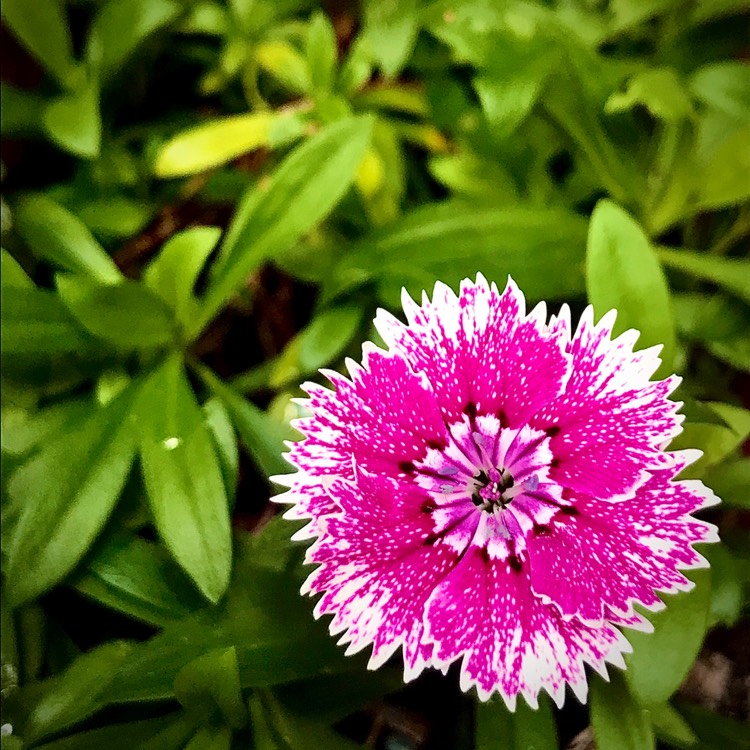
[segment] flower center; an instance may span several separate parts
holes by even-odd
[[[488,471],[481,471],[473,478],[474,488],[471,498],[476,506],[488,512],[493,512],[494,508],[498,506],[504,509],[512,499],[511,491],[515,483],[513,478],[507,469],[500,469],[492,468]]]

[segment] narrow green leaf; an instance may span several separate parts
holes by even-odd
[[[676,270],[707,281],[713,282],[733,293],[750,303],[750,260],[718,257],[684,250],[675,250],[661,247],[658,251],[659,258],[666,265]]]
[[[95,360],[105,354],[100,343],[86,332],[73,317],[54,293],[35,288],[25,289],[12,287],[3,289],[0,299],[2,324],[0,328],[0,344],[4,357],[3,367],[6,375],[13,374],[24,382],[55,382],[73,376],[69,368],[90,358]],[[68,368],[64,366],[65,361],[69,363]]]
[[[255,187],[243,198],[223,245],[221,257],[204,300],[204,310],[196,330],[201,329],[218,311],[251,273],[278,250],[289,247],[327,215],[343,196],[353,181],[370,139],[372,120],[367,118],[352,118],[335,123],[325,128],[317,135],[296,149],[284,161],[265,190]]]
[[[141,392],[138,405],[138,415],[142,469],[150,505],[159,534],[174,557],[210,601],[215,602],[222,596],[228,584],[232,558],[231,534],[227,499],[218,459],[203,415],[178,357],[173,355],[149,377]]]
[[[633,160],[613,143],[600,118],[598,109],[587,98],[579,81],[568,73],[553,77],[545,90],[542,100],[545,108],[551,116],[576,144],[588,162],[594,175],[615,200],[626,205],[636,201],[643,193],[643,179],[634,166]]]
[[[626,212],[610,201],[604,200],[598,203],[592,214],[587,245],[586,282],[588,297],[599,317],[612,308],[617,309],[616,333],[632,327],[640,331],[639,347],[644,348],[663,343],[662,360],[659,373],[671,374],[675,347],[675,329],[667,283],[657,256],[643,230]]]
[[[698,207],[702,209],[712,209],[723,208],[747,200],[750,196],[750,180],[746,179],[750,171],[750,124],[744,124],[729,135],[714,152],[699,174],[695,174],[695,183],[698,193],[697,199]]]
[[[218,241],[222,231],[217,227],[205,226],[190,228],[172,236],[164,245],[158,254],[145,271],[144,283],[157,294],[172,308],[178,321],[187,326],[196,311],[197,304],[193,292],[196,281],[208,257]]]
[[[139,620],[158,627],[187,616],[192,611],[190,605],[196,603],[188,584],[178,576],[174,564],[157,545],[134,536],[118,536],[107,541],[89,562],[85,570],[71,581],[72,586],[90,598]]]
[[[59,0],[36,0],[33,5],[24,0],[5,0],[2,4],[2,17],[7,26],[29,51],[59,83],[66,85],[74,72],[76,65],[72,55],[72,47],[63,3]]]
[[[705,482],[723,501],[729,505],[750,510],[750,493],[747,489],[750,485],[750,458],[739,458],[731,462],[727,461],[705,474],[703,478]]]
[[[314,90],[321,92],[330,91],[332,87],[337,55],[337,45],[335,32],[329,19],[322,11],[317,11],[311,18],[308,28],[306,42],[306,52],[312,83]]]
[[[654,67],[635,74],[628,82],[626,90],[612,95],[605,105],[605,112],[617,112],[631,109],[638,105],[644,106],[656,118],[672,123],[691,117],[694,113],[693,105],[685,87],[672,68]]]
[[[205,724],[220,718],[234,729],[240,729],[247,723],[248,715],[242,696],[236,651],[234,647],[208,653],[190,662],[178,672],[174,682],[175,695],[185,708]]]
[[[655,750],[655,741],[649,711],[639,706],[629,694],[621,672],[610,666],[610,683],[595,678],[591,685],[591,721],[596,741],[597,750]]]
[[[496,698],[486,703],[478,703],[476,709],[475,746],[476,750],[492,750],[500,746],[509,750],[541,750],[557,746],[557,733],[553,714],[547,696],[541,695],[538,709],[532,709],[519,697],[515,711],[510,713],[502,700]]]
[[[13,287],[25,289],[33,289],[35,285],[26,273],[21,266],[9,252],[2,248],[0,251],[0,283],[5,287]]]
[[[133,721],[121,724],[112,724],[101,728],[86,731],[36,746],[40,750],[103,750],[131,750],[135,747],[144,750],[148,741],[156,735],[167,729],[173,724],[174,720],[172,716],[137,721]]]
[[[368,0],[365,4],[365,22],[363,37],[370,48],[373,57],[387,78],[395,77],[406,63],[414,47],[419,26],[418,4],[416,0],[402,0],[398,2],[382,2],[378,0]]]
[[[83,223],[74,215],[47,196],[40,194],[29,194],[20,199],[14,208],[14,218],[17,231],[37,256],[50,262],[60,269],[86,275],[105,284],[115,284],[123,279],[117,266]]]
[[[138,647],[101,697],[103,704],[160,700],[172,697],[174,679],[183,666],[210,651],[235,647],[242,689],[269,686],[317,676],[364,669],[366,659],[345,655],[330,637],[324,624],[314,620],[309,603],[299,596],[299,579],[286,572],[276,573],[255,566],[249,557],[238,557],[234,579],[224,602],[217,607],[208,608],[178,623],[167,625],[161,633]]]
[[[95,68],[103,80],[112,77],[145,39],[159,29],[167,25],[177,17],[182,9],[179,3],[172,0],[109,0],[103,3],[92,24],[87,41],[86,54],[87,61]]]
[[[62,674],[45,682],[46,689],[30,708],[28,719],[24,728],[24,739],[30,743],[74,725],[96,711],[99,707],[97,696],[106,686],[119,667],[125,662],[132,648],[130,643],[123,641],[111,641],[78,657]]]
[[[232,732],[229,727],[217,726],[212,726],[208,726],[200,727],[187,744],[185,745],[183,750],[230,750],[232,743]]]
[[[650,714],[655,733],[659,738],[667,741],[670,745],[680,748],[690,748],[697,744],[698,739],[685,719],[670,704],[663,704],[662,706],[650,708]]]
[[[65,577],[88,549],[108,518],[121,492],[135,455],[135,442],[132,418],[133,389],[129,389],[103,408],[95,409],[64,436],[46,446],[18,469],[11,477],[8,492],[11,498],[22,499],[21,515],[13,526],[7,548],[6,581],[9,595],[17,604],[37,596]]]
[[[658,705],[666,702],[682,682],[691,666],[701,646],[706,630],[711,597],[711,580],[710,569],[691,571],[688,576],[697,584],[690,592],[664,596],[666,609],[648,616],[655,628],[652,634],[628,630],[627,637],[633,647],[633,653],[626,656],[627,668],[625,678],[634,697],[644,706]]]
[[[344,737],[334,730],[319,721],[298,715],[286,709],[276,698],[271,691],[264,690],[254,694],[250,701],[250,708],[254,726],[258,725],[267,727],[268,731],[259,733],[256,728],[255,736],[256,742],[261,750],[271,750],[279,745],[272,744],[271,737],[281,740],[281,746],[293,750],[304,750],[311,747],[324,748],[332,750],[354,750],[362,746]]]
[[[243,443],[265,476],[289,472],[289,467],[282,457],[286,435],[282,427],[269,418],[264,412],[220,380],[207,368],[199,367],[198,371],[202,379],[225,406]]]
[[[3,105],[0,109],[0,129],[6,138],[16,137],[27,138],[34,137],[39,134],[43,113],[47,104],[47,100],[35,92],[19,89],[2,82],[0,86],[0,99]]]
[[[265,41],[254,48],[255,59],[260,68],[270,74],[291,92],[299,94],[309,94],[312,90],[312,84],[310,71],[307,60],[290,43],[280,40]]]
[[[99,106],[99,98],[100,94],[97,81],[82,79],[77,86],[49,104],[45,110],[43,117],[44,128],[51,140],[64,149],[77,156],[87,159],[94,159],[100,152],[102,124]]]
[[[735,61],[723,61],[702,66],[691,76],[689,84],[692,94],[705,103],[741,121],[750,117],[750,67],[745,62]]]
[[[239,451],[237,439],[234,428],[226,408],[219,399],[214,397],[204,403],[203,409],[207,425],[210,431],[219,461],[221,465],[222,472],[228,497],[233,498],[239,477]]]
[[[57,285],[60,296],[67,307],[83,328],[93,335],[124,348],[148,348],[166,345],[176,339],[176,326],[172,313],[163,301],[143,284],[127,279],[116,285],[104,285],[85,277],[58,275]]]
[[[224,164],[248,152],[269,144],[271,126],[279,116],[266,112],[254,112],[246,114],[229,116],[197,125],[176,135],[163,145],[156,158],[154,168],[155,175],[164,178],[178,177],[198,173]]]
[[[558,299],[583,292],[583,251],[586,233],[586,223],[574,213],[562,210],[521,207],[496,208],[472,207],[450,202],[423,206],[363,240],[345,256],[336,269],[326,293],[330,296],[374,278],[398,292],[403,284],[411,294],[418,294],[439,279],[456,287],[462,278],[481,272],[503,287],[510,273],[530,299]]]

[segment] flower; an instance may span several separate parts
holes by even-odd
[[[305,438],[291,445],[288,459],[299,471],[274,480],[290,489],[275,499],[292,504],[285,517],[310,520],[295,538],[315,538],[305,561],[317,565],[301,592],[321,595],[315,615],[333,614],[330,629],[351,654],[372,645],[369,667],[378,668],[401,646],[408,681],[428,666],[446,670],[460,658],[462,690],[474,687],[483,701],[497,691],[512,710],[519,692],[533,707],[542,688],[561,706],[567,683],[582,702],[587,693],[585,662],[606,677],[606,662],[625,667],[622,655],[632,649],[617,625],[646,630],[651,626],[632,607],[636,602],[653,611],[664,606],[655,593],[688,590],[693,584],[679,571],[708,564],[691,545],[718,540],[715,528],[688,515],[719,500],[699,481],[674,481],[700,451],[667,452],[664,448],[681,429],[680,404],[668,400],[680,378],[649,381],[659,364],[659,347],[634,352],[635,330],[611,339],[614,310],[595,325],[590,306],[573,334],[567,305],[548,322],[543,302],[527,315],[523,295],[510,278],[502,295],[480,275],[475,283],[465,279],[458,295],[438,282],[431,301],[424,294],[421,308],[404,292],[405,324],[381,309],[375,322],[388,350],[365,344],[363,364],[347,361],[350,378],[325,371],[335,390],[307,383],[309,416],[296,421]]]

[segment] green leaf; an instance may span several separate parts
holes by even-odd
[[[615,668],[609,667],[611,682],[607,683],[600,679],[591,680],[591,721],[596,741],[597,750],[655,750],[655,741],[649,711],[639,706],[629,694],[621,672]]]
[[[220,718],[234,729],[239,729],[246,725],[248,719],[247,710],[242,697],[236,651],[235,647],[224,649],[208,653],[190,662],[178,672],[174,682],[174,691],[177,698],[187,710],[199,719],[200,723],[205,724]]]
[[[663,343],[662,362],[658,372],[665,374],[671,373],[675,347],[675,329],[666,279],[656,254],[643,230],[628,214],[615,204],[606,199],[598,203],[591,217],[587,247],[586,282],[588,297],[599,317],[612,308],[617,310],[616,333],[633,327],[640,331],[639,347],[644,348]]]
[[[650,708],[650,714],[654,730],[658,737],[667,741],[670,745],[681,748],[690,748],[697,744],[698,739],[685,719],[670,705],[665,703],[661,706]]]
[[[363,38],[370,48],[373,58],[379,65],[387,79],[397,75],[403,67],[411,54],[417,37],[419,16],[417,0],[368,0],[365,4]]]
[[[2,450],[5,455],[24,456],[34,448],[59,439],[75,424],[88,416],[91,410],[90,400],[73,398],[56,403],[34,412],[13,404],[3,403],[2,418],[3,429],[2,442]]]
[[[750,740],[747,729],[747,723],[723,716],[715,711],[704,708],[700,706],[688,704],[681,701],[678,705],[679,710],[685,717],[701,741],[701,750],[746,750],[750,749]]]
[[[310,324],[303,329],[287,346],[277,360],[270,376],[269,385],[273,388],[280,388],[306,375],[313,373],[338,357],[353,338],[362,321],[363,311],[361,307],[356,305],[346,305],[325,310],[314,317]]]
[[[103,750],[131,750],[135,747],[145,750],[148,741],[173,725],[174,720],[171,716],[118,724],[114,724],[100,728],[86,731],[36,746],[40,750]],[[185,731],[185,741],[189,735]],[[164,746],[158,750],[166,750]]]
[[[583,291],[583,251],[586,229],[585,222],[573,213],[564,210],[521,207],[500,208],[472,207],[449,202],[424,206],[365,238],[346,255],[336,269],[327,291],[328,297],[374,278],[397,292],[403,284],[413,294],[429,288],[438,279],[455,286],[464,278],[480,271],[503,287],[508,275],[512,276],[530,299],[557,299],[575,295]]]
[[[71,585],[85,595],[128,616],[158,627],[163,627],[166,623],[181,619],[191,613],[195,597],[189,587],[174,568],[174,564],[158,545],[136,537],[119,535],[110,539],[97,551],[84,570],[71,581]]]
[[[478,703],[476,707],[476,750],[492,750],[500,746],[508,750],[541,750],[558,747],[557,734],[554,718],[549,701],[544,695],[540,695],[539,708],[531,709],[523,700],[519,699],[514,712],[509,711],[502,700],[498,699],[491,700],[487,703]]]
[[[471,200],[495,207],[511,204],[518,202],[518,190],[512,177],[501,164],[483,159],[469,150],[452,154],[437,156],[430,159],[429,168],[432,176],[456,194]]]
[[[306,53],[313,89],[319,92],[328,92],[332,88],[337,57],[337,44],[335,32],[329,19],[322,11],[317,11],[313,14],[308,27],[306,41]]]
[[[510,31],[497,36],[497,54],[491,58],[489,66],[478,75],[473,83],[490,126],[493,139],[502,140],[509,137],[530,113],[540,94],[548,76],[560,63],[559,50],[541,35],[534,35],[529,39],[526,34],[522,37]]]
[[[709,626],[713,627],[716,623],[730,627],[734,626],[741,615],[744,603],[743,597],[744,593],[739,560],[734,557],[727,545],[716,544],[710,547],[705,554],[710,563],[712,578],[711,603],[710,608]]]
[[[86,354],[96,350],[96,342],[78,324],[54,293],[35,288],[27,289],[13,287],[4,289],[0,299],[2,323],[0,327],[0,345],[6,358],[5,367],[18,362],[19,357],[41,357],[46,360],[52,357],[71,353]]]
[[[343,196],[353,181],[370,139],[372,120],[368,118],[352,118],[329,125],[286,158],[265,190],[254,187],[242,200],[223,246],[220,261],[207,292],[198,330],[211,320],[226,301],[259,266],[277,251],[289,247],[328,214]]]
[[[345,656],[329,635],[324,624],[314,620],[309,603],[299,596],[299,579],[293,578],[286,572],[274,573],[253,565],[251,560],[238,560],[235,576],[227,598],[223,604],[198,613],[178,623],[167,625],[161,634],[140,645],[118,672],[101,698],[103,704],[167,699],[173,696],[173,682],[180,669],[194,659],[214,650],[235,646],[242,689],[264,687],[325,674],[363,670],[366,659]]]
[[[230,498],[234,496],[239,476],[239,452],[237,438],[230,418],[226,408],[218,398],[212,398],[204,403],[203,408],[207,425],[209,429],[220,463],[227,493]]]
[[[44,110],[47,104],[47,100],[34,92],[16,88],[2,81],[0,85],[0,99],[4,105],[0,109],[0,128],[5,138],[16,137],[27,138],[37,136],[39,132]]]
[[[569,74],[558,73],[550,79],[542,98],[544,107],[552,118],[572,140],[583,154],[599,184],[609,192],[613,199],[625,205],[636,203],[644,190],[643,179],[632,158],[613,142],[601,121],[598,110],[586,96],[581,83]]]
[[[750,411],[732,405],[715,402],[708,404],[712,411],[720,416],[724,423],[723,425],[713,423],[689,422],[684,425],[683,430],[670,444],[670,450],[696,448],[702,451],[703,455],[681,473],[681,478],[691,478],[702,477],[706,470],[719,464],[734,452],[750,435]]]
[[[312,679],[302,680],[279,686],[274,689],[274,695],[289,712],[308,719],[313,719],[330,724],[341,720],[372,703],[386,694],[400,690],[403,686],[403,678],[402,671],[396,667],[391,668],[383,667],[374,672],[370,671],[321,676]]]
[[[695,587],[689,592],[663,596],[667,606],[665,610],[652,614],[648,618],[654,626],[654,633],[627,631],[627,637],[633,647],[633,653],[625,656],[627,667],[625,675],[630,690],[641,705],[648,706],[658,705],[667,701],[682,682],[697,656],[705,635],[711,597],[711,579],[710,570],[703,569],[689,572],[688,577],[696,583]]]
[[[2,13],[3,21],[18,39],[59,83],[66,85],[74,72],[76,65],[72,55],[72,47],[63,4],[60,0],[39,0],[31,6],[26,0],[5,0],[2,5]]]
[[[750,195],[750,181],[746,178],[750,171],[750,125],[745,124],[732,132],[710,156],[705,166],[695,177],[698,194],[697,201],[699,209],[713,209],[726,207],[746,200]]]
[[[297,94],[308,94],[312,92],[312,86],[311,73],[306,59],[290,44],[282,40],[266,41],[257,46],[254,51],[255,59],[259,67],[274,77],[286,88],[290,91]]]
[[[44,129],[53,142],[74,155],[87,159],[91,159],[99,155],[102,125],[99,107],[99,87],[95,80],[82,79],[77,86],[53,101],[47,107],[43,116]]]
[[[126,660],[131,652],[132,645],[124,641],[111,641],[78,657],[64,673],[45,682],[46,688],[39,699],[34,702],[30,709],[28,718],[24,728],[24,737],[27,742],[32,743],[41,738],[72,726],[98,709],[97,696],[107,685],[111,677]]]
[[[232,743],[232,733],[230,727],[214,726],[205,726],[199,728],[195,734],[188,743],[184,746],[184,750],[230,750]]]
[[[271,127],[281,118],[289,119],[289,115],[277,115],[266,112],[257,112],[220,118],[195,126],[176,135],[164,144],[156,157],[154,168],[155,175],[164,178],[178,177],[198,173],[224,164],[248,152],[269,144]]]
[[[0,281],[3,287],[12,287],[24,289],[34,289],[34,284],[18,262],[10,253],[3,248],[0,251]]]
[[[243,443],[265,476],[282,473],[288,473],[289,467],[282,457],[286,432],[266,414],[227,385],[206,368],[198,367],[198,372],[203,380],[224,405]]]
[[[124,348],[148,348],[162,346],[170,343],[176,339],[175,323],[172,313],[163,301],[143,284],[127,279],[116,285],[104,285],[85,277],[57,275],[57,287],[61,298],[76,320],[92,335]]]
[[[290,750],[305,750],[312,747],[334,750],[355,750],[362,746],[346,738],[319,721],[298,715],[286,709],[269,690],[263,690],[253,694],[250,699],[250,709],[253,722],[255,743],[258,750],[277,750],[283,748]]]
[[[618,112],[631,109],[639,105],[644,106],[653,117],[670,123],[674,123],[693,116],[694,110],[691,100],[684,86],[672,68],[653,67],[635,74],[628,82],[626,90],[612,95],[605,104],[605,112]]]
[[[706,65],[698,69],[691,77],[689,85],[693,95],[704,103],[741,121],[750,117],[750,66],[743,62],[725,61]]]
[[[174,235],[166,242],[159,253],[147,268],[143,278],[146,285],[157,294],[171,307],[177,320],[187,327],[196,311],[198,304],[193,294],[194,286],[207,259],[221,237],[221,230],[217,227],[202,226],[190,228]]]
[[[31,194],[21,198],[15,206],[14,217],[17,231],[37,256],[50,262],[60,269],[86,275],[105,284],[114,284],[122,280],[122,275],[112,259],[96,240],[85,225],[74,215],[47,196],[40,194]]]
[[[725,462],[705,474],[703,478],[707,486],[711,487],[717,495],[725,504],[750,510],[750,493],[746,490],[750,484],[750,458],[740,458],[730,462]]]
[[[94,19],[88,37],[86,51],[86,59],[104,81],[116,74],[130,56],[145,39],[174,20],[182,10],[180,4],[171,0],[108,0],[101,8]]]
[[[215,602],[222,596],[228,583],[232,559],[231,533],[227,498],[219,462],[202,412],[184,372],[180,359],[174,354],[149,376],[141,392],[137,408],[140,437],[141,464],[149,501],[157,530],[173,556],[210,602]]]
[[[67,575],[91,545],[111,513],[123,487],[135,455],[135,442],[132,418],[133,389],[129,388],[104,408],[95,409],[65,435],[50,443],[13,473],[7,489],[11,499],[22,500],[21,515],[13,525],[7,545],[6,581],[9,595],[18,604],[41,594]]]
[[[658,253],[659,259],[669,267],[697,278],[715,283],[732,292],[750,303],[750,260],[717,257],[683,250],[675,250],[667,248],[659,248]]]

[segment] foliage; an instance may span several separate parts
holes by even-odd
[[[514,0],[364,1],[361,8],[297,0],[34,0],[3,0],[3,21],[39,83],[3,82],[2,133],[17,142],[4,167],[2,256],[3,722],[13,728],[1,746],[75,750],[87,748],[352,748],[338,722],[401,685],[390,668],[368,674],[362,657],[345,657],[298,594],[300,549],[288,541],[290,524],[275,519],[257,533],[247,533],[248,506],[267,515],[268,475],[285,471],[283,440],[293,438],[300,382],[358,352],[376,306],[396,306],[402,285],[415,295],[439,278],[452,285],[479,271],[502,285],[510,272],[529,298],[619,310],[618,329],[639,328],[643,345],[664,344],[662,373],[679,372],[687,422],[674,447],[699,447],[706,455],[689,470],[715,488],[728,508],[748,509],[750,413],[740,399],[750,371],[750,179],[750,69],[745,61],[748,6],[743,0]],[[628,672],[607,683],[592,675],[591,721],[600,750],[652,747],[748,747],[732,720],[673,700],[710,627],[733,624],[748,611],[747,540],[718,510],[724,540],[694,588],[653,617],[655,635],[635,634]],[[495,702],[472,709],[456,697],[455,710],[455,747],[554,747],[555,727],[550,706],[509,715]],[[277,342],[262,336],[269,275],[294,291],[293,328]],[[225,333],[240,319],[245,340]]]

